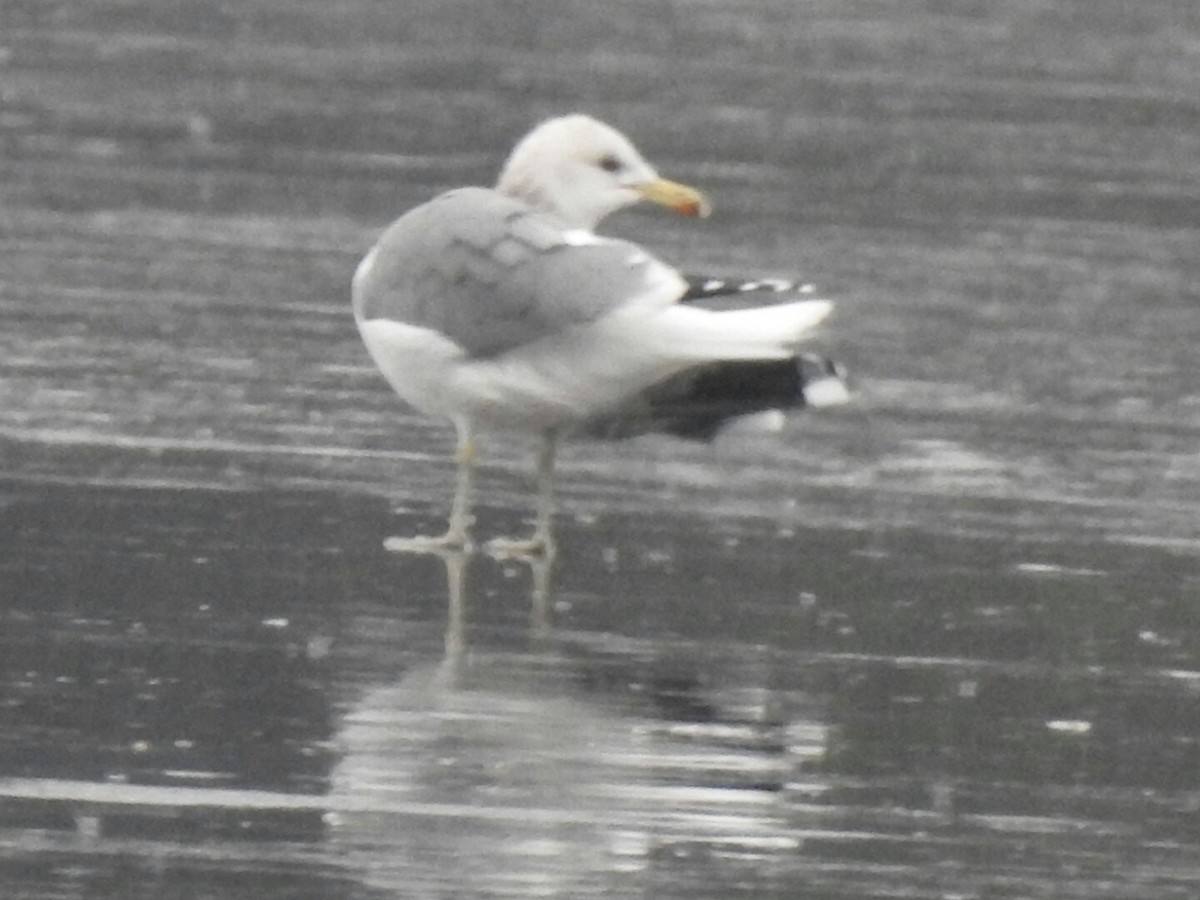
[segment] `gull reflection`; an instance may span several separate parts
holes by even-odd
[[[442,657],[410,667],[398,681],[369,690],[345,715],[337,736],[342,754],[332,778],[333,837],[369,886],[403,896],[544,896],[623,895],[643,890],[677,868],[708,881],[743,865],[760,878],[766,866],[797,849],[779,801],[794,761],[785,742],[786,723],[714,721],[665,713],[654,697],[652,650],[589,652],[553,631],[550,559],[526,560],[530,587],[529,635],[517,648],[488,648],[471,628],[472,578],[495,571],[495,561],[451,551],[437,555],[444,569],[448,604]]]

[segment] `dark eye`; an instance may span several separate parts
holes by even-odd
[[[609,154],[600,158],[599,163],[599,167],[603,170],[610,173],[614,173],[621,169],[622,165],[619,159],[613,155]]]

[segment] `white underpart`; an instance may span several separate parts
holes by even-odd
[[[640,302],[589,324],[537,339],[497,357],[470,359],[458,345],[432,330],[386,320],[358,321],[359,329],[370,353],[397,393],[415,408],[433,414],[467,419],[489,428],[541,429],[569,425],[610,409],[633,394],[681,370],[704,362],[734,359],[774,359],[790,357],[794,343],[831,311],[830,303],[813,300],[758,309],[714,312],[687,306],[650,307]]]

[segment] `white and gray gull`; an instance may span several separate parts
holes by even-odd
[[[450,190],[398,218],[359,264],[353,280],[353,313],[369,353],[400,397],[422,413],[451,419],[458,433],[457,482],[446,534],[390,541],[396,550],[460,549],[470,543],[470,497],[479,430],[516,430],[540,435],[537,524],[530,540],[498,543],[502,551],[535,554],[552,550],[553,459],[560,436],[573,430],[615,436],[655,428],[687,435],[741,410],[767,409],[775,399],[754,400],[756,376],[747,382],[739,366],[779,366],[799,374],[797,343],[831,311],[830,302],[808,298],[748,308],[713,310],[693,301],[709,293],[725,293],[716,281],[689,279],[633,243],[597,235],[593,229],[609,213],[646,199],[685,215],[706,216],[708,201],[695,189],[662,179],[624,135],[591,117],[575,114],[543,122],[516,145],[494,188],[472,187]],[[724,398],[723,366],[744,383]]]

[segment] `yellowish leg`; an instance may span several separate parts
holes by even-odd
[[[469,556],[461,551],[451,550],[436,553],[445,566],[448,596],[448,614],[445,638],[445,656],[436,677],[436,682],[441,685],[455,686],[465,667],[467,655],[466,634],[467,571]]]
[[[537,479],[537,506],[535,530],[531,540],[535,543],[540,543],[545,551],[551,551],[553,547],[553,520],[555,512],[554,477],[554,470],[558,441],[558,435],[553,432],[546,432],[538,458]]]
[[[470,512],[471,494],[473,485],[474,465],[478,455],[478,447],[468,425],[459,428],[459,441],[456,455],[457,467],[456,486],[452,503],[448,529],[442,540],[455,547],[466,547],[469,542],[469,532],[473,519]]]
[[[478,451],[469,423],[458,423],[458,432],[456,488],[452,502],[448,530],[441,536],[390,537],[383,542],[386,550],[401,553],[440,553],[448,551],[464,551],[470,548],[470,529],[473,519],[470,512],[470,497],[473,483],[474,465]]]
[[[551,553],[538,557],[532,557],[527,560],[531,573],[532,580],[531,591],[531,632],[534,639],[541,641],[549,639],[553,634],[551,615],[552,609],[552,570],[554,562],[552,544]]]
[[[523,540],[495,539],[488,544],[488,550],[493,556],[513,558],[552,558],[556,552],[553,537],[553,519],[555,511],[554,484],[554,467],[559,435],[553,429],[544,433],[537,464],[537,502],[535,528],[531,537]]]

